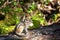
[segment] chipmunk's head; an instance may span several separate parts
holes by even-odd
[[[33,26],[33,24],[32,20],[25,20],[25,26],[26,24],[28,28]]]

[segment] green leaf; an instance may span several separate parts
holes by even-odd
[[[22,12],[24,10],[21,8],[16,7],[14,10],[16,12]]]
[[[17,25],[20,21],[19,17],[17,15],[16,19],[16,23]]]
[[[40,26],[40,22],[37,20],[32,20],[34,25],[34,28],[38,28]]]
[[[50,0],[46,0],[45,3],[46,4],[47,4],[51,1]]]
[[[19,4],[17,2],[13,2],[14,7],[15,6]]]

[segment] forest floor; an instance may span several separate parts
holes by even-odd
[[[10,35],[12,34],[8,35],[0,35],[0,40],[60,40],[60,31],[59,27],[60,29],[60,23],[56,23],[58,24],[54,24],[50,25],[47,27],[42,28],[42,31],[40,28],[31,30],[29,30],[28,35],[27,35],[24,37],[19,37],[16,35],[12,35],[14,34]],[[58,30],[52,34],[52,31],[56,29],[59,29],[59,30]],[[28,39],[25,38],[28,37]],[[50,35],[49,33],[50,31]],[[51,31],[51,29],[52,29],[52,30]]]

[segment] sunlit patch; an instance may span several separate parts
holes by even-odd
[[[60,5],[60,1],[58,1],[58,5]]]
[[[1,1],[0,3],[1,5]]]
[[[32,24],[28,24],[31,26],[33,26],[33,23],[30,23]]]
[[[51,3],[53,0],[50,0]]]

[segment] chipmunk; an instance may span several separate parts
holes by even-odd
[[[22,32],[25,31],[27,34],[28,32],[28,28],[32,26],[33,26],[33,24],[32,20],[30,20],[26,18],[24,18],[24,20],[19,23],[16,27],[15,32],[17,35],[24,35],[26,34]]]

